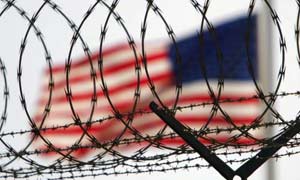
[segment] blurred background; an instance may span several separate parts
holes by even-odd
[[[6,75],[8,87],[10,92],[7,111],[7,120],[2,129],[2,133],[17,132],[31,129],[30,124],[20,100],[21,96],[17,73],[22,69],[21,84],[29,115],[35,122],[39,122],[38,115],[43,114],[49,93],[48,84],[49,66],[44,58],[51,54],[52,66],[59,71],[64,72],[64,67],[69,58],[74,63],[83,61],[89,56],[83,48],[88,47],[91,55],[98,54],[100,46],[106,51],[125,45],[128,49],[128,41],[129,37],[126,30],[135,41],[139,58],[142,53],[141,46],[145,40],[145,48],[150,55],[152,50],[160,52],[173,42],[164,20],[171,27],[178,42],[200,32],[202,18],[201,13],[196,11],[189,0],[154,0],[162,12],[163,18],[151,9],[147,16],[147,1],[135,0],[128,1],[120,0],[115,10],[122,18],[127,30],[112,16],[108,22],[108,26],[102,46],[101,34],[108,18],[109,10],[104,4],[93,7],[96,2],[92,0],[78,1],[65,0],[61,1],[54,1],[68,18],[65,17],[48,4],[42,6],[44,0],[27,0],[25,1],[15,1],[15,7],[11,7],[0,16],[0,57],[6,67]],[[295,0],[282,1],[276,0],[256,1],[253,13],[258,19],[256,26],[258,80],[265,93],[274,92],[297,92],[300,88],[298,80],[299,74],[299,68],[297,60],[297,39],[295,33],[297,25],[298,6]],[[149,180],[154,178],[158,180],[167,179],[196,179],[194,178],[220,180],[225,179],[213,168],[184,168],[174,171],[158,172],[89,177],[83,179],[94,179],[126,180],[140,179]],[[299,179],[300,175],[297,171],[299,155],[290,155],[271,160],[256,171],[249,179],[254,180],[282,180],[287,178],[293,180]],[[248,16],[250,1],[226,0],[211,0],[206,16],[214,27]],[[299,100],[297,95],[278,98],[275,104],[276,109],[286,121],[295,119],[299,111]],[[5,142],[18,151],[26,147],[33,135],[28,133],[2,137]],[[50,137],[51,141],[56,143],[75,142],[79,136],[69,137],[71,131],[63,131]],[[67,103],[56,107],[52,106],[53,111],[46,124],[49,127],[74,121],[71,119],[53,123],[49,120],[55,119],[54,114],[62,108],[69,108]],[[34,156],[31,158],[43,165],[51,164],[57,157],[51,156]],[[72,39],[74,32],[70,26],[70,21],[80,28],[80,34],[84,42],[83,44],[78,37],[74,45]],[[7,166],[14,169],[27,166],[31,163],[19,158]],[[272,10],[276,11],[280,21],[279,25],[273,20],[266,2],[270,3]],[[270,128],[265,132],[257,132],[267,137],[278,133],[280,129]],[[38,29],[32,28],[28,31],[30,24],[26,17],[32,18],[37,12],[38,14],[35,25]],[[174,83],[169,90],[161,89],[156,90],[164,93],[170,92],[172,97],[176,95]],[[33,149],[42,146],[43,142],[38,138],[28,149]],[[277,154],[285,154],[297,151],[297,149],[282,148]],[[285,79],[277,78],[282,66],[284,61]],[[147,31],[144,38],[140,33],[144,26],[145,18],[147,17]],[[108,87],[112,87],[120,82],[113,79],[105,82]],[[73,108],[77,109],[87,106],[92,107],[91,102],[84,104],[75,104]],[[77,87],[78,89],[85,88],[92,93],[93,85],[91,80],[86,87]],[[4,77],[0,76],[1,95],[3,93],[5,84]],[[150,74],[154,74],[160,68],[153,65],[149,67]],[[286,51],[282,51],[280,44],[282,36],[286,43]],[[35,176],[28,179],[42,179],[51,177],[51,175]],[[95,151],[82,157],[88,160],[96,155]],[[131,72],[127,75],[132,78],[137,77],[133,66]],[[14,157],[8,157],[1,160],[3,166]],[[106,116],[113,114],[111,109],[104,112],[97,112]],[[0,102],[0,113],[5,106],[5,97]],[[3,154],[9,150],[2,143],[0,150]],[[144,146],[137,146],[127,153],[132,155],[135,151]],[[147,153],[156,154],[159,149],[150,148]],[[1,0],[0,6],[1,10],[7,5],[7,1]],[[112,97],[112,102],[118,102],[123,96]],[[80,69],[71,73],[70,77],[82,73]],[[149,91],[142,88],[140,94],[153,94]],[[244,89],[237,86],[236,93],[242,93]],[[154,80],[158,84],[170,83],[171,80],[159,82]],[[21,16],[22,10],[16,7],[20,7],[25,11],[27,16]],[[231,165],[234,169],[240,166],[239,162]],[[85,19],[87,11],[93,9],[92,13]],[[104,61],[103,67],[109,67],[109,61]],[[101,89],[102,85],[98,77],[97,87]],[[36,34],[42,31],[42,41]],[[212,82],[213,89],[217,90],[217,84]],[[244,111],[263,111],[249,108]],[[67,88],[63,86],[60,93],[64,93]],[[55,78],[65,78],[65,73]],[[148,101],[142,97],[140,101],[144,101],[146,105]],[[109,5],[114,2],[109,0],[105,3]],[[86,117],[90,114],[84,115],[79,113],[78,116]],[[201,0],[198,4],[204,5],[205,1]],[[26,48],[22,52],[22,45],[26,44]],[[127,96],[134,97],[134,90],[133,92]],[[110,131],[117,131],[122,129],[115,128]],[[253,84],[249,87],[255,92]],[[121,78],[122,75],[117,75],[115,79]],[[128,105],[132,107],[135,99],[134,100]],[[236,154],[237,159],[243,158]],[[97,63],[94,69],[98,71]],[[168,71],[162,68],[161,72]],[[207,26],[203,29],[207,32]],[[47,48],[42,44],[43,40]],[[71,83],[71,87],[77,88]],[[280,88],[276,87],[280,82]],[[282,61],[283,52],[285,57]],[[108,137],[109,140],[115,137]],[[207,89],[202,90],[207,93]],[[230,158],[235,159],[232,155]]]

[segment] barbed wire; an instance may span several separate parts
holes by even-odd
[[[100,119],[94,120],[90,122],[85,122],[67,123],[63,125],[54,125],[51,127],[44,127],[39,129],[40,132],[43,132],[52,130],[62,129],[66,129],[73,126],[78,126],[79,123],[82,126],[91,125],[100,123],[118,118],[114,115],[110,116],[104,117]],[[248,97],[240,97],[237,99],[233,99],[229,98],[220,100],[218,104],[228,103],[232,103],[248,101],[262,98],[255,95],[252,96]],[[203,107],[211,105],[213,105],[213,102],[209,101],[205,102],[204,102],[196,104],[190,104],[186,106],[177,106],[175,111],[181,111],[185,109],[191,109],[199,107]],[[28,130],[12,131],[8,132],[0,133],[0,137],[21,135],[33,133],[36,131],[34,129],[30,129]],[[296,96],[300,96],[300,91],[295,91],[297,92],[282,92],[278,94],[272,94],[265,95],[264,99],[265,98],[270,98],[275,96],[277,97]],[[287,121],[281,122],[273,122],[257,124],[250,128],[256,127],[269,126],[282,125],[286,125],[294,122],[291,120]],[[138,114],[142,115],[147,114],[153,114],[153,111],[152,111],[145,109],[140,109],[142,110],[138,110],[133,114]],[[123,117],[130,116],[132,116],[132,113],[125,113],[120,115]],[[226,130],[230,131],[230,129],[234,130],[234,128],[226,128],[222,129],[226,131]],[[208,132],[213,129],[209,129],[205,132]]]
[[[146,0],[145,10],[142,19],[140,32],[141,40],[137,41],[128,28],[125,20],[118,11],[120,0],[114,0],[110,3],[102,0],[95,0],[85,12],[81,20],[77,23],[53,0],[42,0],[42,4],[32,14],[23,9],[17,0],[0,0],[3,5],[0,15],[0,20],[8,11],[13,10],[28,24],[20,45],[18,61],[17,78],[20,102],[26,116],[29,128],[12,131],[3,130],[8,119],[10,92],[8,88],[6,61],[0,60],[0,69],[3,82],[3,108],[1,108],[0,141],[4,148],[0,152],[0,159],[4,161],[0,166],[0,177],[5,179],[10,178],[18,178],[45,177],[49,179],[72,179],[92,176],[148,173],[207,168],[211,167],[197,153],[166,125],[162,123],[150,133],[142,129],[139,118],[150,119],[156,116],[148,107],[150,101],[155,100],[164,109],[171,112],[173,117],[180,117],[182,112],[193,113],[200,109],[205,109],[208,113],[203,122],[194,127],[188,123],[188,132],[207,144],[207,147],[217,155],[223,157],[228,164],[245,162],[266,147],[284,147],[289,150],[270,156],[275,159],[299,154],[299,136],[292,137],[288,143],[280,144],[269,144],[275,139],[281,135],[286,129],[294,125],[298,118],[286,119],[274,106],[278,98],[299,97],[300,91],[288,92],[280,92],[286,72],[286,60],[287,46],[277,10],[273,8],[268,0],[262,1],[276,30],[279,40],[278,46],[281,60],[278,70],[276,83],[273,90],[266,93],[257,76],[257,57],[253,56],[252,47],[257,32],[255,14],[256,0],[249,0],[246,18],[241,36],[244,41],[237,53],[226,57],[226,53],[222,50],[220,33],[207,15],[210,10],[212,0],[197,1],[191,0],[187,4],[199,15],[197,39],[199,57],[196,58],[196,64],[207,90],[207,96],[206,100],[191,101],[187,104],[181,103],[186,85],[184,78],[186,68],[184,64],[185,57],[176,34],[163,11],[155,0]],[[111,21],[115,21],[124,33],[127,40],[126,46],[131,54],[131,71],[135,73],[134,82],[131,89],[131,104],[124,108],[120,107],[113,97],[113,89],[109,85],[111,80],[107,74],[105,42],[108,38],[108,32]],[[162,87],[155,79],[151,67],[151,49],[148,48],[146,39],[149,35],[149,20],[151,12],[163,24],[165,31],[174,50],[174,79],[169,88],[173,88],[173,98],[170,102],[164,99]],[[25,61],[25,53],[32,31],[44,51],[44,59],[47,65],[47,96],[43,97],[45,104],[39,107],[42,111],[38,120],[31,115],[24,89],[27,85],[24,79],[23,68]],[[66,60],[61,72],[63,79],[58,78],[50,51],[44,34],[39,26],[38,20],[45,9],[49,9],[65,21],[66,26],[72,31],[69,49]],[[225,89],[229,86],[226,81],[227,65],[233,72],[238,63],[227,59],[238,59],[242,53],[245,58],[245,62],[238,62],[247,67],[249,78],[253,86],[254,91],[252,95],[233,98],[224,97]],[[73,86],[73,78],[76,68],[83,68],[88,77],[91,88],[88,113],[82,117],[78,107],[77,92]],[[90,45],[83,35],[82,30],[98,7],[103,7],[108,11],[103,24],[99,23],[99,38],[98,51],[96,57],[92,51]],[[259,113],[255,114],[246,122],[235,121],[235,117],[228,112],[225,105],[248,103],[255,102],[261,107]],[[55,113],[56,99],[61,95],[57,92],[63,88],[63,98],[68,106],[69,120],[62,124],[57,123],[51,118]],[[213,81],[209,76],[210,70],[207,62],[206,51],[207,39],[211,39],[212,51],[215,55],[216,76]],[[46,133],[69,132],[71,128],[78,133],[66,144],[60,142],[59,137],[55,140]],[[76,66],[73,56],[77,42],[81,44],[85,59],[85,67]],[[298,11],[295,31],[298,57],[297,61],[300,65],[299,31],[300,15],[300,1],[296,0]],[[26,145],[19,149],[13,147],[8,138],[27,137]],[[266,137],[259,133],[267,129],[275,127],[279,129],[273,137]],[[109,110],[98,117],[99,105],[105,101]],[[45,163],[40,160],[39,156],[50,156],[55,160]],[[101,130],[114,126],[109,134],[100,136]],[[148,97],[144,93],[144,83],[152,95]],[[223,124],[218,125],[215,121],[219,116]],[[14,166],[19,160],[23,161],[25,165]],[[81,150],[85,156],[77,155]],[[57,87],[58,83],[63,83],[62,87]],[[196,118],[201,115],[197,113]]]

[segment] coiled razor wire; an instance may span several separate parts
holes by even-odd
[[[0,0],[4,5],[0,14],[0,19],[10,10],[16,11],[28,24],[20,46],[20,51],[17,73],[20,101],[31,129],[22,129],[8,132],[3,130],[8,119],[8,113],[9,91],[5,64],[9,63],[0,58],[1,81],[3,81],[3,107],[1,107],[0,140],[6,150],[0,153],[1,164],[0,173],[0,178],[27,178],[51,175],[51,179],[72,179],[90,176],[132,174],[150,172],[164,172],[196,168],[198,169],[210,167],[210,165],[201,161],[201,157],[186,144],[175,146],[170,146],[163,143],[164,139],[174,140],[180,138],[176,133],[168,132],[166,124],[153,135],[145,134],[133,126],[136,117],[154,113],[146,109],[139,109],[138,104],[140,99],[143,95],[141,91],[141,78],[142,68],[144,68],[149,88],[153,95],[153,100],[157,101],[162,108],[169,109],[174,115],[179,111],[201,107],[211,107],[207,120],[200,129],[189,128],[189,132],[199,139],[209,142],[208,148],[218,155],[226,158],[228,164],[245,162],[264,147],[267,143],[279,136],[281,132],[270,138],[258,138],[250,131],[267,129],[271,127],[279,127],[283,130],[293,125],[297,119],[285,119],[274,107],[275,102],[279,98],[300,96],[300,92],[279,92],[284,78],[286,67],[285,63],[286,49],[286,44],[280,23],[279,16],[268,0],[261,0],[267,9],[279,36],[279,43],[281,58],[277,82],[273,91],[265,94],[255,76],[255,72],[250,53],[250,37],[254,35],[251,31],[251,24],[256,0],[249,0],[245,45],[248,67],[257,94],[249,97],[241,97],[234,99],[221,99],[222,91],[226,84],[224,80],[224,62],[222,50],[218,43],[218,34],[207,15],[210,9],[210,3],[214,0],[206,0],[200,3],[196,0],[190,0],[190,4],[199,16],[200,27],[198,32],[199,44],[205,46],[203,36],[204,30],[207,29],[215,47],[218,67],[217,90],[214,90],[208,77],[206,65],[203,60],[199,59],[200,69],[212,101],[203,102],[182,106],[178,103],[184,86],[182,79],[182,59],[174,31],[161,10],[154,0],[146,0],[147,5],[145,11],[140,32],[141,36],[141,52],[137,47],[137,43],[127,28],[126,23],[117,10],[120,0],[115,0],[110,4],[102,0],[95,0],[85,14],[82,20],[77,24],[52,0],[43,0],[42,4],[30,18],[29,13],[17,4],[17,0]],[[65,66],[65,96],[68,102],[72,116],[74,122],[50,127],[45,125],[51,111],[55,81],[53,70],[52,57],[42,32],[36,23],[45,7],[49,7],[64,20],[73,33]],[[134,96],[130,110],[125,113],[119,110],[112,99],[105,75],[104,57],[103,53],[105,48],[104,44],[109,28],[109,23],[112,19],[120,26],[127,39],[127,43],[134,58],[134,65],[132,69],[136,76],[136,86],[132,92]],[[161,97],[157,87],[148,68],[148,61],[146,44],[147,28],[147,22],[151,11],[162,21],[171,42],[176,50],[176,65],[180,68],[175,72],[179,75],[175,83],[175,93],[173,106],[168,106]],[[33,31],[44,52],[49,74],[48,85],[48,96],[41,121],[38,125],[30,114],[23,89],[26,85],[23,80],[22,64],[24,63],[24,55],[30,31]],[[81,43],[83,51],[89,62],[90,72],[90,80],[93,86],[89,117],[85,119],[81,118],[75,107],[70,79],[72,68],[72,56],[77,40]],[[99,56],[97,60],[98,68],[93,64],[91,51],[88,44],[81,34],[81,30],[98,5],[106,8],[108,12],[105,22],[98,25],[100,38],[99,47]],[[247,125],[237,125],[221,105],[225,103],[243,102],[256,99],[260,101],[265,105],[265,109]],[[78,127],[83,132],[75,141],[66,147],[58,147],[42,134],[45,132],[67,129],[71,127]],[[124,126],[112,140],[101,141],[88,131],[94,126],[108,122],[117,120]],[[97,84],[101,84],[101,89],[114,115],[99,117],[94,115],[98,99],[97,92]],[[284,153],[276,154],[271,158],[279,158],[299,154],[299,137],[295,137],[283,146],[289,149]],[[32,137],[21,150],[17,150],[3,138],[18,135]],[[298,64],[300,64],[300,1],[296,0],[298,11],[295,31],[298,57]],[[86,161],[74,155],[77,150],[102,150]],[[219,111],[230,127],[210,127],[211,122]],[[45,154],[54,154],[57,158],[49,164],[45,164],[33,159],[37,156]],[[143,144],[140,149],[128,155],[119,147],[136,145]],[[214,136],[226,132],[235,134],[224,141],[217,140]],[[41,139],[45,145],[46,149],[34,148],[34,143],[37,138]],[[253,140],[249,143],[243,144],[237,143],[237,139],[244,137]],[[18,159],[25,162],[23,167],[14,167],[9,165],[15,164]],[[162,150],[154,155],[148,155],[152,147]],[[268,112],[274,117],[268,122],[262,121]],[[90,144],[82,144],[87,138]],[[239,156],[238,160],[230,158],[234,156]],[[127,138],[126,133],[133,135]]]

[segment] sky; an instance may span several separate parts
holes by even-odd
[[[26,116],[19,101],[20,93],[18,87],[17,74],[20,52],[20,45],[25,36],[28,26],[28,22],[18,14],[15,9],[10,9],[0,19],[0,56],[7,69],[7,77],[10,93],[8,112],[8,121],[5,125],[4,132],[15,131],[29,128]],[[296,0],[273,0],[273,6],[280,18],[280,26],[287,44],[286,63],[286,76],[279,91],[293,92],[300,89],[299,76],[299,68],[297,64],[297,58],[295,33],[297,10]],[[44,51],[40,42],[31,30],[28,37],[27,46],[23,56],[22,65],[23,74],[22,79],[24,91],[30,113],[34,113],[40,92],[41,75],[47,66],[44,57]],[[63,64],[69,52],[71,38],[73,33],[68,26],[65,19],[49,8],[45,7],[36,22],[42,33],[53,60],[53,64]],[[200,25],[201,15],[193,8],[188,0],[155,0],[167,21],[172,27],[177,37],[183,37],[189,34],[197,32]],[[149,180],[155,178],[156,180],[171,179],[178,180],[183,178],[187,180],[197,178],[205,180],[220,180],[224,179],[213,169],[205,169],[160,173],[99,177],[95,179],[124,180],[133,180],[138,179]],[[146,1],[136,0],[125,1],[120,0],[117,10],[124,20],[126,27],[136,42],[140,42],[140,30],[146,7]],[[228,21],[237,16],[246,15],[250,1],[226,0],[211,0],[208,17],[213,24],[217,24]],[[98,6],[83,26],[81,33],[92,50],[97,50],[99,43],[99,33],[107,16],[107,9],[103,6]],[[274,90],[281,61],[281,54],[279,48],[279,29],[273,24],[266,32],[261,32],[263,37],[271,33],[271,50],[267,47],[265,51],[272,53],[265,61],[272,64],[266,72],[267,79]],[[286,179],[295,180],[300,178],[297,169],[300,156],[295,155],[291,157],[285,157],[275,161],[275,180],[282,180]],[[84,14],[91,5],[96,3],[92,0],[79,1],[65,0],[63,1],[55,1],[76,24],[80,23]],[[169,39],[162,21],[154,13],[150,13],[147,25],[148,29],[146,38],[147,42],[155,43],[160,40]],[[294,119],[299,111],[299,105],[298,98],[292,97],[280,98],[275,106],[285,119]],[[127,39],[124,32],[117,23],[111,20],[106,38],[105,45],[109,47],[117,43],[125,43]],[[17,5],[25,9],[30,18],[40,7],[42,0],[30,0],[22,1],[18,0]],[[28,141],[28,137],[23,136],[5,139],[16,149],[22,148]],[[249,180],[261,180],[266,179],[267,165],[263,166],[251,176]],[[80,57],[83,53],[80,43],[76,43],[71,57]],[[255,12],[260,14],[266,7],[262,2],[257,0]],[[3,77],[0,76],[0,87],[4,87]],[[0,111],[4,105],[4,101],[0,100]],[[4,3],[0,2],[1,10]],[[271,21],[269,14],[267,19]],[[203,4],[203,0],[198,1]]]

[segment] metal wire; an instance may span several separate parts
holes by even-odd
[[[18,63],[17,78],[20,101],[30,128],[16,131],[4,131],[8,118],[9,98],[10,92],[8,88],[6,64],[10,61],[0,58],[0,69],[3,82],[3,109],[1,106],[0,141],[6,150],[0,152],[0,159],[4,161],[0,166],[0,177],[5,179],[10,177],[15,178],[46,177],[50,179],[70,179],[94,176],[162,172],[193,169],[210,168],[209,164],[205,163],[189,146],[182,142],[177,134],[172,132],[164,124],[157,132],[150,134],[141,131],[135,127],[134,123],[138,117],[154,113],[147,108],[139,108],[140,100],[143,96],[142,87],[142,74],[145,73],[146,82],[155,100],[164,108],[170,110],[175,117],[181,111],[187,110],[192,111],[198,108],[206,108],[210,109],[207,119],[199,129],[189,127],[189,131],[196,136],[199,140],[207,142],[207,146],[219,156],[223,156],[228,164],[245,162],[272,140],[280,135],[284,129],[293,125],[296,119],[286,119],[277,110],[274,105],[279,98],[296,98],[300,97],[300,91],[290,92],[281,92],[280,89],[283,83],[286,72],[286,58],[287,46],[277,12],[267,0],[262,1],[269,11],[270,18],[274,23],[279,39],[279,46],[281,58],[276,85],[272,92],[264,92],[256,76],[255,64],[250,52],[250,44],[254,34],[252,26],[256,0],[249,0],[246,29],[243,45],[239,51],[244,52],[247,57],[247,67],[257,94],[248,97],[228,98],[223,98],[224,89],[227,87],[224,68],[224,54],[220,45],[218,32],[206,14],[210,11],[211,0],[200,1],[192,0],[188,3],[199,17],[198,41],[201,47],[205,47],[204,33],[207,29],[209,35],[213,42],[218,68],[217,88],[213,87],[213,82],[208,76],[208,70],[203,56],[199,60],[199,69],[204,80],[210,99],[205,102],[199,102],[187,105],[180,105],[180,100],[184,86],[183,75],[182,55],[175,32],[163,11],[154,0],[147,0],[140,31],[141,42],[137,42],[128,28],[125,21],[118,12],[120,0],[114,0],[110,3],[102,0],[95,0],[85,13],[81,21],[76,24],[54,0],[43,0],[41,6],[32,14],[26,11],[14,0],[0,0],[3,5],[0,15],[0,19],[10,11],[15,11],[28,24],[21,42]],[[62,125],[47,125],[53,105],[55,86],[57,82],[54,75],[52,57],[46,42],[45,36],[37,22],[43,12],[48,8],[62,18],[73,34],[70,40],[70,45],[64,68],[65,96],[73,122],[69,122]],[[117,106],[112,97],[111,89],[108,85],[109,81],[105,74],[105,44],[110,21],[115,21],[124,33],[133,58],[132,70],[135,74],[135,86],[132,92],[133,97],[131,106],[125,113]],[[161,96],[159,90],[159,84],[156,84],[149,68],[149,51],[146,46],[146,39],[149,32],[147,24],[151,12],[162,22],[171,43],[175,48],[177,72],[178,76],[173,85],[175,93],[172,105],[168,105]],[[48,96],[44,106],[41,121],[37,122],[30,113],[24,88],[31,85],[24,81],[23,67],[25,62],[24,56],[30,37],[31,30],[33,31],[44,52],[44,58],[48,68]],[[74,65],[72,58],[75,50],[75,46],[79,41],[89,65],[89,76],[92,88],[88,118],[80,117],[79,112],[76,108],[74,95],[72,91],[72,72]],[[95,67],[90,46],[81,31],[98,7],[104,7],[108,12],[103,24],[99,23],[99,43],[97,61],[97,67]],[[248,124],[237,124],[222,105],[226,104],[247,102],[253,100],[258,100],[265,108]],[[82,132],[70,145],[61,147],[44,135],[44,133],[65,130],[70,128],[78,128]],[[90,132],[95,126],[102,126],[116,121],[123,127],[112,138],[104,141]],[[284,153],[276,154],[271,158],[281,158],[299,154],[299,137],[296,136],[283,146],[288,150]],[[95,113],[99,99],[99,90],[109,105],[112,114],[95,117]],[[25,146],[20,150],[14,148],[6,139],[7,137],[26,136],[30,138]],[[297,61],[300,66],[300,29],[300,1],[296,0],[298,11],[295,31],[298,57]],[[254,132],[260,132],[273,127],[281,129],[274,137],[265,137],[257,136]],[[213,120],[219,113],[229,125],[223,127],[213,126]],[[36,157],[48,155],[52,154],[55,160],[47,164],[39,161]],[[75,152],[88,150],[94,152],[87,160],[77,156]],[[41,140],[45,148],[39,148],[34,145],[37,139]],[[129,153],[123,150],[134,146],[135,152]],[[224,134],[228,136],[224,141],[215,138]],[[20,159],[25,164],[20,167],[14,166]],[[267,113],[271,114],[273,118],[267,121],[264,119]],[[165,141],[180,142],[175,145],[168,145]],[[247,139],[248,143],[238,143],[241,138]],[[202,54],[206,53],[204,48],[199,50]],[[156,150],[154,155],[149,153],[152,149]],[[235,68],[234,62],[230,67]]]

